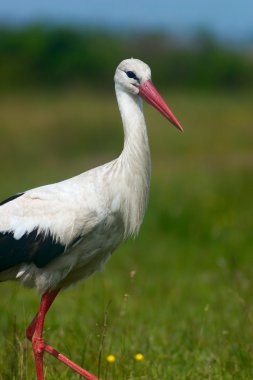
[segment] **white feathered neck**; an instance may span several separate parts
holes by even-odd
[[[124,190],[122,193],[123,202],[121,207],[125,228],[125,237],[137,234],[143,219],[147,203],[150,183],[151,167],[150,152],[147,131],[142,104],[142,99],[137,95],[131,94],[125,91],[121,86],[116,84],[115,89],[119,108],[123,124],[124,132],[124,147],[122,152],[117,161],[117,167],[121,172],[122,187]]]

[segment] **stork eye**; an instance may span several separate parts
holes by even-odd
[[[138,81],[139,81],[138,77],[136,75],[133,71],[127,71],[126,73],[129,78],[132,78]]]

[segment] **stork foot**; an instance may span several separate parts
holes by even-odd
[[[37,380],[44,380],[43,373],[43,356],[45,351],[56,358],[57,359],[62,362],[76,372],[85,379],[88,380],[99,380],[98,378],[81,367],[59,352],[51,346],[46,343],[45,343],[44,339],[34,337],[32,340],[33,349],[34,353],[36,367],[37,375]]]
[[[34,355],[36,369],[37,375],[37,380],[44,380],[43,365],[43,358],[45,347],[44,340],[41,338],[32,337],[32,343]]]
[[[43,294],[41,302],[39,311],[34,318],[28,327],[26,331],[26,336],[32,343],[35,361],[37,377],[37,380],[44,380],[43,361],[43,357],[45,351],[59,360],[76,372],[86,380],[99,380],[97,377],[85,370],[62,354],[52,347],[45,342],[42,336],[45,316],[52,303],[59,291],[59,289],[49,292],[49,291]]]

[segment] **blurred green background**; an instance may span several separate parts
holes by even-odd
[[[67,26],[32,25],[13,28],[3,26],[0,30],[1,35],[0,46],[1,59],[0,64],[0,78],[1,88],[39,86],[49,86],[54,88],[58,86],[95,86],[108,89],[112,82],[112,76],[115,66],[125,57],[137,57],[145,61],[150,62],[156,83],[165,87],[212,90],[210,89],[225,89],[230,90],[251,89],[253,84],[251,45],[246,45],[244,49],[220,41],[209,30],[199,29],[187,40],[181,39],[172,34],[156,31],[142,31],[118,33],[101,29],[91,29],[71,28]]]
[[[253,379],[253,268],[252,264],[253,124],[253,64],[251,44],[227,44],[209,31],[200,28],[187,39],[159,30],[118,33],[102,28],[82,28],[41,24],[29,25],[2,25],[0,32],[0,145],[1,199],[28,188],[64,179],[115,158],[123,147],[123,133],[113,87],[113,76],[116,67],[121,60],[132,56],[143,60],[151,66],[154,82],[184,127],[184,134],[180,134],[149,106],[145,106],[152,155],[153,169],[149,206],[139,237],[122,245],[113,256],[104,271],[60,295],[47,317],[45,334],[49,342],[103,379],[226,380]],[[31,346],[24,338],[25,328],[35,313],[39,301],[35,292],[21,288],[18,284],[3,283],[0,287],[0,380],[35,379]],[[75,374],[45,355],[46,379],[77,379]],[[144,361],[138,362],[133,359],[137,352],[144,354]],[[108,363],[105,357],[110,354],[115,354],[116,363]]]

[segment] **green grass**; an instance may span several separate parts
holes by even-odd
[[[51,344],[94,373],[99,374],[103,380],[251,380],[253,376],[253,263],[252,253],[253,201],[253,155],[252,151],[253,121],[252,94],[205,94],[171,92],[164,95],[186,130],[182,135],[171,127],[167,127],[167,122],[149,107],[145,107],[148,123],[153,162],[153,173],[149,206],[139,237],[125,243],[114,254],[103,272],[96,275],[59,295],[47,317],[44,336]],[[66,91],[62,93],[35,93],[0,95],[0,150],[1,198],[34,186],[63,179],[113,158],[121,151],[123,134],[115,100],[112,94]],[[25,329],[37,309],[39,300],[34,290],[23,289],[19,284],[1,283],[0,288],[1,305],[0,314],[0,380],[30,380],[35,378],[32,350],[24,335]],[[46,380],[73,380],[79,377],[45,354]],[[140,363],[133,360],[136,352],[141,352],[145,358]],[[116,355],[116,362],[111,364],[105,362],[108,354]]]

